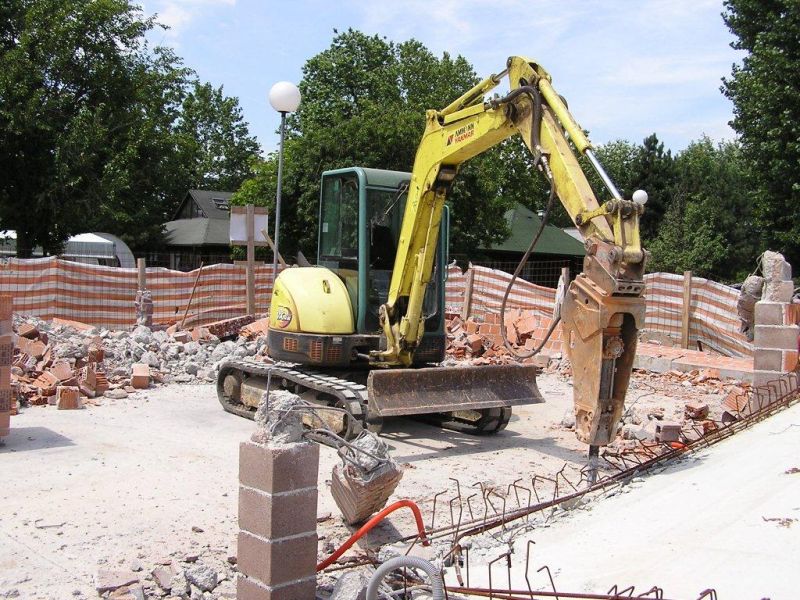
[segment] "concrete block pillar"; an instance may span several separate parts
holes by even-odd
[[[0,439],[10,433],[10,421],[13,399],[11,381],[11,369],[14,346],[13,321],[13,297],[9,295],[0,295]]]
[[[754,386],[761,386],[779,378],[783,374],[798,369],[798,339],[800,335],[800,328],[797,323],[797,312],[792,302],[794,286],[791,276],[791,267],[779,253],[766,252],[762,262],[762,268],[765,278],[762,299],[755,304],[754,317],[755,326],[754,343]]]
[[[317,534],[316,529],[317,494],[317,478],[319,459],[319,446],[305,441],[282,443],[262,439],[257,432],[251,441],[243,442],[240,447],[239,481],[239,512],[238,563],[240,574],[237,583],[237,600],[314,600],[316,589]]]

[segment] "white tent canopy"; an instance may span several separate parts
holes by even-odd
[[[97,264],[100,260],[107,261],[118,261],[120,266],[128,268],[136,267],[132,253],[125,243],[117,237],[110,234],[98,233],[82,233],[69,238],[65,244],[61,256],[73,260]],[[16,256],[16,232],[12,230],[0,231],[0,256]],[[43,251],[41,247],[33,249],[33,256],[43,256]]]

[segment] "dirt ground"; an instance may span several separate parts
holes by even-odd
[[[212,385],[168,385],[80,411],[58,411],[51,407],[29,407],[13,418],[11,434],[0,449],[0,577],[0,597],[53,599],[95,597],[94,579],[98,569],[118,567],[138,571],[145,580],[155,565],[171,563],[181,569],[199,562],[214,568],[222,581],[213,597],[234,598],[238,444],[253,432],[253,423],[222,412]],[[561,420],[572,409],[571,385],[557,374],[543,374],[538,382],[546,403],[517,408],[506,431],[494,437],[472,437],[405,419],[389,420],[383,433],[397,462],[404,466],[404,476],[392,499],[411,498],[420,503],[427,525],[434,518],[437,526],[448,520],[446,502],[458,485],[465,496],[481,484],[504,488],[521,477],[555,473],[566,463],[576,470],[585,463],[585,449]],[[644,427],[651,410],[663,407],[665,419],[678,419],[686,399],[700,396],[716,407],[724,394],[721,386],[690,386],[639,376],[633,382],[628,404]],[[328,488],[331,469],[338,459],[333,449],[322,448],[319,479],[320,557],[347,538],[349,530],[341,524]],[[414,533],[412,522],[405,514],[397,513],[364,542],[367,546]],[[624,535],[649,536],[647,530]]]

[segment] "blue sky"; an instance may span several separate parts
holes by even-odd
[[[730,73],[731,64],[741,59],[741,54],[729,48],[733,38],[721,20],[722,0],[490,0],[395,0],[390,2],[357,0],[273,2],[256,0],[142,0],[146,14],[158,13],[160,21],[172,29],[152,36],[154,42],[172,46],[201,79],[224,87],[225,93],[239,98],[246,120],[266,151],[276,148],[279,118],[265,99],[271,85],[280,80],[299,81],[303,62],[330,45],[334,30],[350,27],[399,42],[414,37],[438,55],[445,51],[467,57],[481,77],[503,70],[507,56],[517,54],[535,58],[551,73],[555,88],[566,98],[575,117],[598,144],[617,139],[639,142],[653,131],[674,151],[705,134],[718,141],[735,137],[727,124],[732,116],[732,105],[720,92],[721,78]]]

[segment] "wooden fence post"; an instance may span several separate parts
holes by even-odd
[[[142,291],[146,289],[146,260],[143,258],[137,258],[138,282],[138,290]]]
[[[683,292],[682,318],[681,339],[681,347],[685,349],[689,349],[689,334],[691,311],[691,299],[692,277],[692,271],[684,271]]]
[[[465,292],[463,302],[462,304],[461,319],[465,320],[469,318],[471,310],[472,298],[472,292],[474,277],[474,270],[471,263],[469,263],[467,271],[465,285]]]
[[[247,256],[246,271],[247,315],[255,315],[255,232],[254,205],[248,204],[246,208]]]

